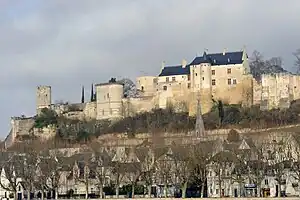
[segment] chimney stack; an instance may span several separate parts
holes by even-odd
[[[184,58],[182,61],[182,68],[185,68],[187,64],[187,62]]]
[[[226,50],[228,49],[224,48],[223,53],[224,56],[226,54]]]

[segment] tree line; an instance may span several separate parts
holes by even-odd
[[[226,182],[237,183],[241,186],[246,183],[256,184],[258,191],[257,196],[261,195],[261,183],[268,176],[274,177],[280,186],[284,184],[286,170],[290,171],[295,180],[294,184],[298,184],[300,179],[299,172],[300,167],[299,160],[299,155],[292,157],[292,150],[287,140],[277,141],[270,141],[266,144],[262,143],[258,144],[248,138],[242,138],[237,132],[232,130],[225,141],[218,140],[208,141],[200,141],[196,143],[187,145],[173,143],[167,146],[164,142],[154,142],[165,140],[157,135],[150,141],[146,141],[139,145],[125,148],[123,153],[116,148],[107,148],[101,143],[94,141],[87,143],[83,151],[68,157],[59,152],[54,143],[43,143],[33,140],[25,144],[20,144],[7,156],[5,160],[1,160],[1,165],[4,169],[8,184],[1,177],[0,186],[5,189],[12,192],[16,198],[18,190],[18,179],[20,177],[29,197],[36,190],[41,199],[49,192],[53,199],[58,197],[58,189],[63,186],[62,177],[66,176],[68,181],[72,179],[75,183],[84,185],[87,199],[90,195],[89,186],[93,185],[97,187],[98,197],[103,197],[103,192],[114,194],[119,197],[121,185],[125,185],[122,190],[130,192],[133,198],[136,192],[144,194],[151,195],[151,185],[155,184],[162,185],[164,197],[168,196],[168,185],[178,186],[176,194],[186,198],[188,188],[196,188],[196,195],[203,198],[209,194],[205,189],[209,180],[218,182],[219,187],[218,192],[221,197],[222,185]],[[249,147],[240,147],[245,140]],[[72,196],[74,192],[70,190],[67,195]],[[239,196],[244,195],[241,187]],[[148,188],[140,189],[143,184]]]

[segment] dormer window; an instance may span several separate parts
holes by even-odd
[[[169,77],[166,77],[166,82],[169,82]]]
[[[228,58],[228,63],[230,63],[230,58]]]
[[[172,77],[172,82],[175,82],[176,81],[176,77]]]

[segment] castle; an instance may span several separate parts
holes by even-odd
[[[172,66],[165,66],[164,61],[158,76],[142,76],[137,78],[136,82],[136,86],[141,92],[140,97],[124,97],[124,86],[118,82],[112,81],[95,85],[95,94],[90,95],[97,97],[92,101],[84,103],[68,104],[52,104],[51,86],[41,86],[37,87],[36,101],[37,115],[44,108],[53,109],[58,115],[62,115],[68,118],[84,120],[119,119],[123,117],[131,116],[139,112],[148,111],[154,108],[165,108],[171,104],[175,110],[187,112],[191,115],[195,115],[197,108],[197,101],[200,100],[203,114],[209,112],[212,107],[215,100],[221,100],[226,103],[231,104],[241,104],[244,106],[248,106],[256,104],[260,105],[261,109],[286,108],[290,106],[291,101],[295,100],[300,98],[300,77],[295,75],[288,74],[263,75],[260,83],[254,79],[250,73],[250,69],[247,54],[245,50],[233,52],[224,51],[220,53],[210,53],[204,52],[202,56],[198,56],[188,64],[184,59],[180,65]],[[28,134],[29,128],[34,123],[32,118],[14,118],[12,120],[12,129],[6,140],[7,144],[11,144],[18,135]],[[50,131],[47,129],[35,131]]]

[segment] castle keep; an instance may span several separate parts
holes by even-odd
[[[124,96],[124,86],[118,82],[112,81],[105,83],[96,84],[92,91],[97,91],[90,95],[96,97],[89,102],[76,103],[72,104],[52,104],[51,90],[51,86],[37,86],[36,103],[37,114],[40,114],[42,109],[46,108],[54,110],[57,114],[73,119],[86,120],[117,119],[124,117],[131,116],[144,111],[149,111],[154,108],[165,108],[171,105],[177,112],[189,112],[190,115],[196,115],[197,103],[200,100],[203,115],[211,110],[214,101],[221,100],[225,103],[230,104],[241,104],[244,106],[250,106],[256,104],[260,105],[261,109],[286,108],[290,106],[291,101],[295,100],[300,98],[300,77],[295,75],[289,74],[262,75],[262,79],[258,82],[251,76],[247,53],[245,50],[230,52],[225,51],[218,53],[212,53],[204,52],[203,55],[195,58],[189,63],[184,59],[181,64],[173,66],[166,66],[163,61],[161,69],[157,76],[145,76],[137,77],[136,83],[136,87],[139,91],[140,95],[135,97],[128,97]],[[29,132],[34,120],[33,118],[13,117],[11,121],[12,129],[6,140],[6,145],[11,144],[18,135],[23,135]],[[44,129],[46,130],[34,130],[37,132],[45,131],[54,134],[53,130]]]

